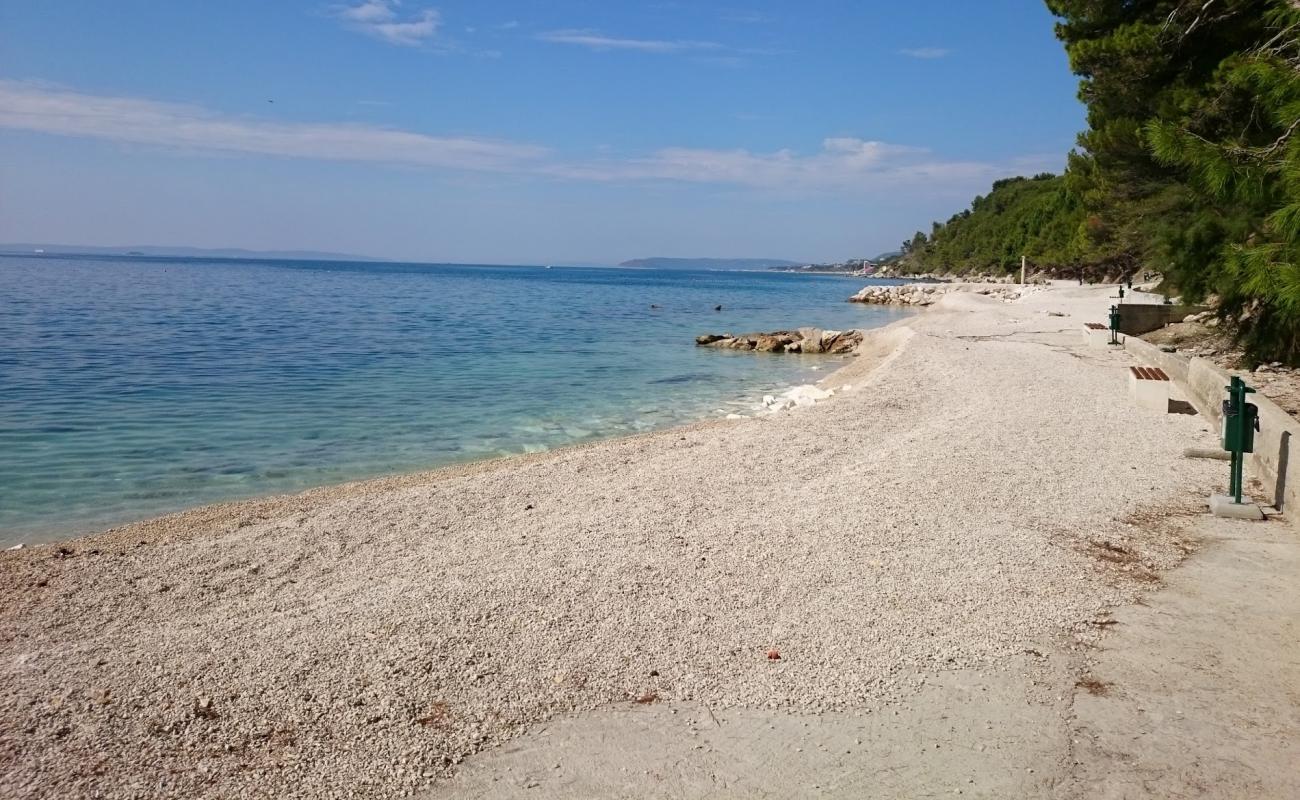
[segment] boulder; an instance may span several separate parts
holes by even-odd
[[[836,334],[834,338],[829,340],[823,339],[823,352],[840,355],[850,353],[856,350],[863,340],[863,332],[856,330],[852,330]]]
[[[779,335],[759,335],[754,349],[758,352],[783,352],[788,344],[794,340],[778,334]]]
[[[797,331],[776,331],[768,333],[752,333],[733,336],[729,334],[705,334],[696,337],[696,345],[738,350],[779,353],[799,353],[814,354],[823,353],[844,354],[852,352],[864,338],[862,332],[857,330],[843,331],[825,331],[815,328],[802,328]]]
[[[822,342],[823,332],[819,329],[811,327],[800,327],[797,332],[800,338],[801,352],[806,353],[818,353],[822,351]]]

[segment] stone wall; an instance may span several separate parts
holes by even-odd
[[[1120,315],[1119,331],[1130,336],[1137,336],[1163,327],[1168,324],[1181,321],[1187,316],[1205,311],[1205,307],[1176,305],[1132,303],[1119,303],[1118,307]]]

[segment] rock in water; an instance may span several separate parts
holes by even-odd
[[[865,337],[860,330],[838,331],[825,331],[815,328],[801,328],[796,331],[777,331],[765,333],[749,333],[737,335],[725,334],[706,334],[697,336],[695,341],[698,346],[708,346],[729,349],[779,353],[800,353],[811,354],[826,353],[843,355],[853,352]]]

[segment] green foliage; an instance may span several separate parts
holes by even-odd
[[[919,232],[904,247],[906,268],[911,272],[986,273],[1006,273],[1018,268],[1023,253],[1038,263],[1062,265],[1068,262],[1071,243],[1081,215],[1081,210],[1059,176],[1042,174],[1031,178],[1013,178],[995,182],[989,195],[976,198],[969,209],[956,214],[946,223],[935,223],[931,237]]]
[[[1200,217],[1218,222],[1224,231],[1215,248],[1202,262],[1188,265],[1182,279],[1198,294],[1218,294],[1223,310],[1240,318],[1244,343],[1256,358],[1300,359],[1300,71],[1300,7],[1281,1],[1262,17],[1262,34],[1252,47],[1222,60],[1202,94],[1184,103],[1178,113],[1148,121],[1145,132],[1156,159],[1178,171],[1197,198]]]
[[[1217,295],[1222,312],[1235,318],[1251,355],[1300,362],[1300,0],[1045,0],[1058,19],[1056,31],[1080,80],[1079,97],[1087,105],[1087,130],[1081,133],[1064,175],[1002,181],[927,237],[919,234],[907,243],[902,263],[910,271],[1007,271],[1017,267],[1020,255],[1066,274],[1128,274],[1146,268],[1164,273],[1167,282],[1191,301]]]

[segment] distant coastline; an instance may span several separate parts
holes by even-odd
[[[750,258],[683,258],[649,257],[621,262],[618,266],[629,268],[660,269],[744,270],[765,269],[800,266],[801,262],[797,262],[780,259]]]
[[[324,251],[296,250],[255,250],[239,248],[205,248],[182,246],[163,246],[143,245],[121,246],[73,245],[44,243],[1,243],[0,250],[1,255],[39,256],[111,256],[144,257],[250,259],[381,262],[389,260],[375,257]]]

